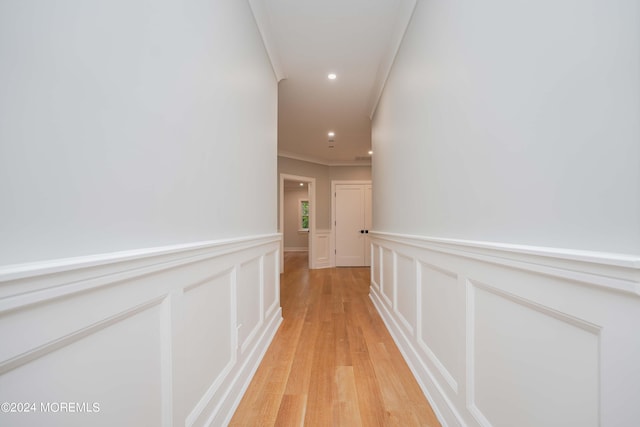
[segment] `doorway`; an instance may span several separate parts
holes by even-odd
[[[304,248],[300,246],[301,242],[305,242],[308,255],[308,268],[313,269],[314,249],[315,223],[315,178],[309,177],[285,174],[280,174],[279,203],[279,219],[278,228],[283,237],[281,241],[280,271],[284,273],[284,253],[285,249],[303,250]],[[294,200],[298,214],[295,225],[289,224],[288,227],[285,221],[285,210],[289,207],[285,203],[286,193],[295,187],[300,188],[306,188],[306,192],[297,191]],[[288,247],[285,244],[285,233],[295,233],[295,237],[307,237],[298,239],[294,238],[289,241],[294,241],[293,246]]]
[[[372,225],[372,186],[370,181],[333,181],[332,185],[333,195],[333,214],[335,253],[335,267],[346,266],[370,266],[370,244],[369,231]]]

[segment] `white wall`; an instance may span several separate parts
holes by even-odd
[[[226,425],[280,323],[279,288],[280,235],[276,233],[276,178],[277,84],[248,2],[233,0],[179,0],[91,2],[32,0],[0,3],[0,287],[0,402],[33,402],[35,413],[2,413],[0,423],[15,426]],[[42,411],[48,403],[56,413]]]
[[[32,0],[0,3],[0,201],[0,265],[129,249],[274,232],[276,225],[276,165],[277,85],[247,2],[163,0],[151,3],[139,1],[92,2]]]
[[[508,2],[495,0],[478,3],[419,0],[373,121],[374,225],[379,230],[435,236],[636,254],[640,253],[640,48],[640,4],[635,0],[594,1],[564,1]]]
[[[637,426],[640,415],[635,396],[640,395],[640,341],[635,326],[640,320],[640,4],[636,0],[514,2],[495,0],[480,2],[422,0],[418,2],[373,120],[373,167],[372,298],[444,426]]]
[[[283,233],[284,249],[308,249],[308,232],[303,232],[299,231],[300,226],[299,221],[299,200],[308,200],[308,191],[306,187],[302,189],[285,189],[284,196],[284,219],[283,217],[284,224]]]

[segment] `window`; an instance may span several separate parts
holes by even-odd
[[[309,200],[299,199],[299,217],[300,231],[309,231]]]

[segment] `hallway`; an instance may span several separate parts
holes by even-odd
[[[368,268],[337,268],[308,271],[307,266],[307,253],[289,251],[285,256],[285,272],[281,277],[281,303],[283,311],[283,322],[231,422],[232,426],[304,425],[309,426],[439,426],[437,419],[368,296],[370,277]]]
[[[640,427],[640,0],[577,1],[322,0],[0,1],[0,427],[218,426]],[[371,186],[343,224],[341,185]],[[336,268],[346,257],[369,257],[371,268]],[[357,252],[342,253],[345,235]],[[290,252],[282,275],[282,253]],[[294,181],[285,200],[285,181]]]

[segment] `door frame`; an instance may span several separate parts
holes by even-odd
[[[347,185],[351,184],[356,185],[372,185],[372,180],[331,180],[331,192],[334,196],[331,196],[331,229],[332,243],[330,251],[331,257],[331,266],[334,267],[336,266],[335,258],[336,250],[336,208],[335,204],[336,196],[336,185]]]
[[[295,181],[307,183],[308,188],[309,208],[309,224],[308,247],[308,268],[313,270],[314,266],[316,223],[316,179],[312,177],[308,177],[281,173],[279,179],[279,208],[278,231],[282,235],[280,243],[280,273],[284,272],[284,184],[285,180],[290,181]]]

